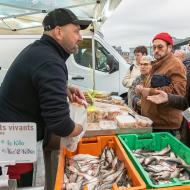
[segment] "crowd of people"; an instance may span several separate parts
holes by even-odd
[[[184,50],[173,50],[174,43],[171,35],[165,32],[163,32],[154,36],[152,41],[153,47],[153,58],[148,55],[143,56],[143,52],[148,52],[144,50],[145,46],[140,46],[136,47],[134,52],[135,58],[135,64],[139,66],[134,67],[135,71],[131,70],[127,72],[125,77],[123,80],[123,85],[128,88],[128,106],[135,110],[137,112],[142,115],[150,118],[153,122],[153,131],[158,132],[162,131],[170,133],[180,138],[181,133],[181,140],[184,140],[184,144],[188,142],[183,139],[187,139],[183,135],[182,131],[187,129],[187,122],[184,122],[181,110],[184,110],[189,107],[190,99],[189,89],[190,87],[189,81],[190,79],[189,58]],[[141,49],[141,53],[138,53],[142,56],[138,59],[136,50],[138,50]],[[190,41],[188,47],[190,52]],[[138,70],[135,68],[140,68]]]

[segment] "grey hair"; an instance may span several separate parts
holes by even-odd
[[[151,63],[153,61],[153,57],[149,55],[144,55],[143,57],[142,55],[141,61]]]

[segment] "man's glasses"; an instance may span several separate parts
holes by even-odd
[[[153,50],[157,50],[156,49],[160,50],[165,46],[161,45],[156,45],[158,46],[154,45],[153,45]]]

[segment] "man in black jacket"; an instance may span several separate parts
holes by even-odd
[[[67,136],[76,136],[80,134],[82,130],[82,126],[73,122],[69,114],[69,107],[67,97],[69,97],[70,101],[76,101],[80,103],[84,103],[85,99],[82,93],[79,89],[70,87],[67,86],[68,74],[67,68],[65,63],[70,54],[75,52],[79,43],[82,39],[79,31],[88,27],[91,22],[89,21],[79,20],[69,9],[60,8],[52,11],[47,14],[43,21],[44,32],[40,40],[38,40],[26,47],[16,58],[9,69],[3,81],[0,91],[0,122],[35,122],[37,125],[37,141],[44,139],[44,146],[47,145],[52,134],[64,137]],[[20,186],[26,186],[24,184]]]

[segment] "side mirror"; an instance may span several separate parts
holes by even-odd
[[[113,55],[109,54],[107,60],[107,64],[109,68],[108,71],[110,75],[112,73],[119,70],[119,64],[117,60],[115,59]]]

